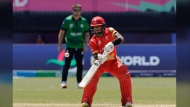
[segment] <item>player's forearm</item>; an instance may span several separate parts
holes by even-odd
[[[61,46],[62,45],[63,35],[59,34],[58,41],[58,45]]]
[[[115,45],[113,46],[121,44],[124,40],[123,36],[119,33],[117,31],[114,35],[115,39],[111,42]]]
[[[61,46],[62,44],[63,39],[64,35],[64,31],[60,31],[58,37],[58,45]]]

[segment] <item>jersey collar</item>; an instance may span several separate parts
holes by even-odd
[[[77,21],[81,21],[81,19],[82,21],[81,16]],[[76,21],[74,18],[72,15],[72,20],[75,21]]]

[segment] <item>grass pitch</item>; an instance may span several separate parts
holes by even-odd
[[[13,82],[13,107],[80,107],[80,103],[82,95],[83,89],[76,89],[76,79],[77,78],[73,77],[68,78],[68,83],[67,81],[68,88],[66,89],[62,89],[60,88],[60,84],[61,78],[49,78],[43,77],[45,78],[24,78],[14,79]],[[132,78],[133,98],[134,107],[176,107],[176,78],[161,78],[156,77],[158,78]],[[93,107],[121,107],[121,101],[120,103],[121,96],[120,94],[119,83],[117,79],[113,77],[101,77],[98,86],[97,91],[94,97],[93,102]]]

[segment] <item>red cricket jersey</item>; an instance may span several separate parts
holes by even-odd
[[[89,44],[93,55],[93,53],[96,53],[103,54],[103,49],[104,51],[103,47],[104,48],[106,44],[114,40],[115,38],[113,36],[114,33],[117,32],[116,30],[111,27],[107,28],[106,28],[104,32],[104,35],[102,37],[98,37],[95,35],[93,35],[93,36],[90,40]],[[117,54],[116,52],[116,48],[114,45],[114,50],[108,55],[107,56],[107,60],[111,60],[116,59]]]

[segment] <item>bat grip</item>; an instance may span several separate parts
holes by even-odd
[[[102,57],[103,60],[105,56],[106,58],[109,53],[106,51],[104,51],[101,57]]]
[[[102,55],[107,56],[109,53],[106,51],[104,51]]]

